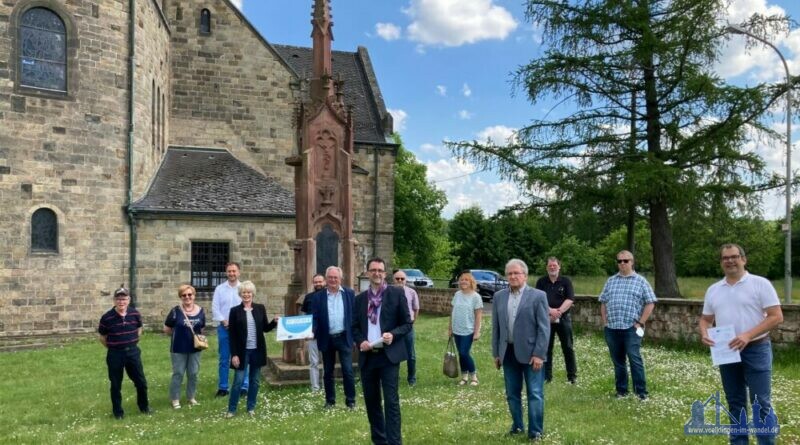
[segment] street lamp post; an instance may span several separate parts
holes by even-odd
[[[785,238],[785,256],[784,260],[785,278],[785,303],[791,303],[792,282],[791,267],[791,181],[792,174],[791,169],[791,96],[790,91],[791,79],[787,63],[781,52],[770,42],[761,37],[753,34],[741,27],[733,25],[726,26],[726,31],[732,34],[746,35],[765,44],[771,48],[777,53],[781,60],[785,69],[787,89],[786,96],[786,180],[785,184],[786,202],[786,213],[784,226]]]

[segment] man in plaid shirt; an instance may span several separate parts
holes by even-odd
[[[608,279],[599,297],[601,305],[601,316],[604,326],[604,333],[615,372],[616,398],[628,396],[628,380],[626,358],[630,361],[631,374],[635,393],[640,400],[646,400],[648,396],[646,385],[645,370],[640,348],[646,322],[653,310],[657,298],[645,278],[637,274],[633,268],[634,258],[631,252],[624,250],[615,255],[619,272]]]

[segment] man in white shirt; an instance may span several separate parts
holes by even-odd
[[[733,327],[736,335],[728,344],[729,348],[740,351],[741,362],[723,365],[719,367],[723,387],[729,406],[729,413],[737,419],[741,419],[741,412],[746,412],[748,389],[753,409],[760,405],[759,412],[752,413],[752,424],[758,426],[768,417],[776,418],[771,402],[772,349],[768,333],[784,320],[777,293],[771,283],[763,277],[750,274],[744,269],[747,262],[744,249],[736,244],[726,244],[721,247],[720,259],[725,278],[709,287],[705,296],[703,312],[699,322],[699,329],[702,341],[706,346],[714,346],[714,341],[708,336],[708,330],[712,325]],[[758,445],[775,444],[775,435],[756,431]],[[731,445],[749,444],[748,435],[730,435]]]
[[[238,294],[240,270],[239,263],[231,262],[226,265],[227,281],[220,284],[215,288],[212,303],[212,313],[213,319],[217,324],[217,331],[219,362],[219,382],[216,397],[224,397],[228,395],[230,362],[230,350],[228,330],[228,319],[231,308],[241,304],[241,299]],[[246,372],[242,392],[246,393],[249,384]]]

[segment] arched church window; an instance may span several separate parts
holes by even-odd
[[[57,216],[53,210],[46,208],[40,208],[33,213],[31,221],[31,250],[37,252],[58,252],[58,223]]]
[[[211,12],[207,9],[202,9],[200,16],[200,34],[211,34]]]
[[[67,41],[66,28],[63,20],[55,13],[47,8],[36,7],[28,10],[23,13],[19,28],[20,82],[22,86],[62,92],[66,92],[67,78]]]

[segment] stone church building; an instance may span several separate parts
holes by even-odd
[[[309,95],[312,49],[269,43],[228,0],[2,0],[0,10],[0,338],[93,331],[101,314],[112,306],[111,292],[122,284],[131,288],[136,305],[151,325],[160,326],[167,311],[178,302],[177,287],[184,282],[195,285],[210,320],[210,298],[215,285],[223,281],[226,261],[242,263],[242,277],[257,285],[257,301],[267,301],[270,314],[281,313],[293,271],[292,241],[295,237],[295,170],[286,160],[299,154],[298,107]],[[367,50],[360,46],[355,52],[333,51],[332,68],[342,100],[351,112],[353,129],[352,214],[357,268],[372,254],[391,259],[393,227],[393,182],[396,147],[390,137],[392,127]]]

